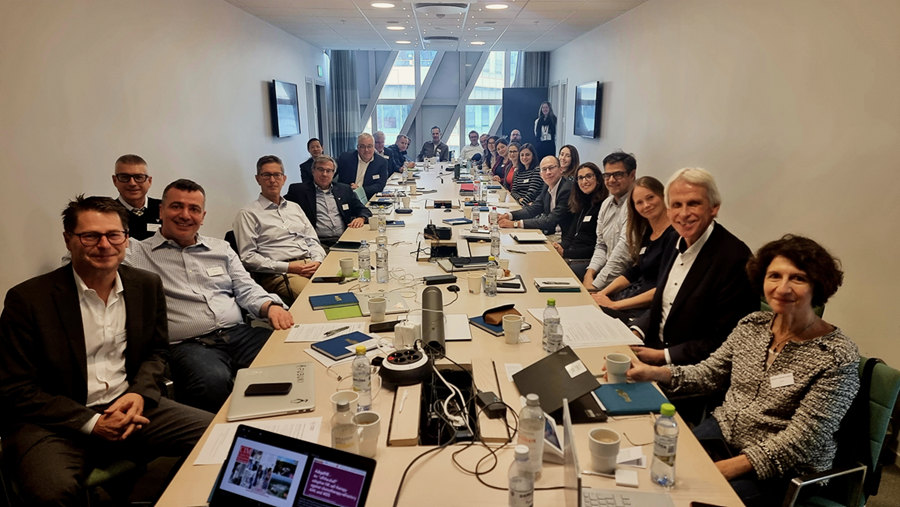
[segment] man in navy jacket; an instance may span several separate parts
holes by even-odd
[[[349,185],[354,190],[363,186],[367,200],[384,189],[389,173],[389,166],[387,160],[379,156],[375,157],[375,144],[373,136],[367,132],[358,136],[357,150],[341,154],[337,161],[336,176],[339,182]]]

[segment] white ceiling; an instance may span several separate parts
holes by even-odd
[[[549,51],[556,49],[646,1],[646,0],[432,0],[423,2],[409,0],[381,0],[395,4],[394,8],[384,9],[372,7],[373,0],[225,0],[249,13],[313,45],[327,49],[378,50],[431,49],[458,51],[512,50]],[[414,8],[415,3],[448,3],[452,1],[469,4],[467,10],[439,19],[433,15],[425,15]],[[461,40],[449,44],[423,43],[425,37],[435,35],[458,36]],[[402,31],[388,31],[389,22],[397,22],[406,29]],[[507,4],[508,9],[492,10],[484,8],[490,4]],[[397,44],[397,40],[409,40],[411,44]],[[494,27],[489,32],[477,28]],[[472,45],[476,41],[483,41],[485,45]]]

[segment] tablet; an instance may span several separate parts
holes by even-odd
[[[376,466],[376,460],[240,424],[210,499],[209,507],[256,507],[261,506],[284,507],[364,507]]]

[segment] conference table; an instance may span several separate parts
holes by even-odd
[[[459,299],[449,304],[455,296],[447,290],[448,285],[439,285],[447,314],[481,315],[485,309],[513,302],[533,329],[524,333],[531,341],[514,345],[470,325],[472,341],[447,342],[446,356],[462,367],[475,369],[475,382],[482,391],[498,389],[503,400],[517,411],[521,408],[518,392],[504,371],[504,364],[529,365],[545,356],[541,343],[542,326],[526,309],[544,307],[549,296],[556,299],[558,307],[596,304],[587,292],[542,294],[534,288],[533,277],[571,277],[572,271],[549,244],[546,252],[510,253],[505,250],[516,243],[508,234],[516,229],[501,229],[502,258],[509,258],[509,270],[522,276],[528,291],[523,294],[500,294],[495,297],[468,293],[466,272],[458,273]],[[458,186],[440,167],[421,171],[417,186],[438,192],[412,196],[413,213],[390,217],[405,221],[405,227],[387,229],[391,282],[363,284],[362,292],[400,291],[411,309],[422,308],[423,276],[445,274],[436,263],[416,259],[420,245],[427,246],[421,235],[426,224],[442,225],[443,219],[463,217],[462,209],[425,209],[429,200],[461,200]],[[493,470],[480,476],[487,483],[504,489],[490,489],[455,465],[450,456],[465,444],[450,445],[423,458],[410,467],[399,496],[399,506],[498,506],[507,504],[507,471],[514,455],[511,445],[494,444],[498,461]],[[693,500],[721,506],[739,506],[743,504],[680,418],[676,416],[681,427],[676,464],[677,483],[669,492],[677,507],[688,507]],[[375,507],[392,505],[402,476],[410,462],[431,447],[387,444],[389,427],[397,409],[394,391],[373,376],[373,410],[381,415],[381,430],[376,453],[377,467],[366,504]],[[339,383],[338,378],[351,376],[349,362],[327,369],[305,352],[310,343],[284,343],[289,331],[275,331],[254,361],[254,367],[303,362],[315,363],[316,409],[311,413],[287,415],[281,418],[322,417],[318,444],[330,446],[331,395],[337,391],[352,388],[348,378]],[[608,426],[623,435],[621,448],[639,444],[647,458],[647,468],[637,468],[640,491],[667,491],[650,482],[649,467],[652,457],[655,415],[612,417],[605,423],[574,425],[580,468],[588,471],[592,463],[587,440],[591,429]],[[162,495],[158,506],[205,506],[221,466],[193,465],[214,426],[210,427]],[[307,296],[360,290],[360,283],[309,283],[290,310],[296,323],[327,323],[324,312],[312,310]],[[535,488],[560,488],[535,491],[534,505],[565,506],[563,465],[545,462]],[[606,354],[614,351],[632,354],[626,345],[574,350],[593,374],[598,376]],[[356,258],[356,253],[331,251],[318,270],[315,276],[333,276],[340,271],[339,260],[344,257]],[[456,460],[469,471],[489,451],[476,444],[458,455]],[[374,242],[378,232],[367,227],[347,230],[341,240],[352,241],[369,240],[375,262]],[[613,479],[584,474],[583,486],[630,491],[634,489],[618,487]],[[472,244],[472,255],[488,255],[490,243]],[[224,423],[229,401],[217,414],[212,424]],[[393,174],[385,190],[406,189],[396,186],[399,175]],[[470,226],[452,226],[454,240]],[[370,323],[368,316],[348,320]],[[486,428],[500,420],[488,421],[482,416]],[[515,204],[503,203],[505,207],[516,209]],[[490,369],[493,365],[497,371],[496,379]],[[488,469],[491,458],[481,468]],[[404,316],[388,315],[390,319]]]

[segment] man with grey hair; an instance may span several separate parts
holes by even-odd
[[[700,168],[685,168],[676,172],[667,182],[665,196],[669,219],[680,237],[669,252],[664,252],[656,291],[649,313],[633,322],[632,330],[644,340],[645,347],[632,347],[638,358],[647,364],[696,364],[705,359],[722,344],[741,318],[760,308],[759,297],[753,293],[745,268],[752,251],[746,245],[714,220],[720,208],[721,198],[712,174]]]
[[[394,144],[385,148],[385,153],[389,155],[393,172],[403,172],[408,163],[414,162],[407,154],[407,150],[410,143],[409,137],[399,133]]]
[[[336,176],[340,182],[350,185],[351,189],[363,188],[367,200],[384,189],[389,173],[388,161],[381,156],[375,157],[375,139],[370,133],[363,133],[358,136],[357,150],[345,152],[338,157]]]

